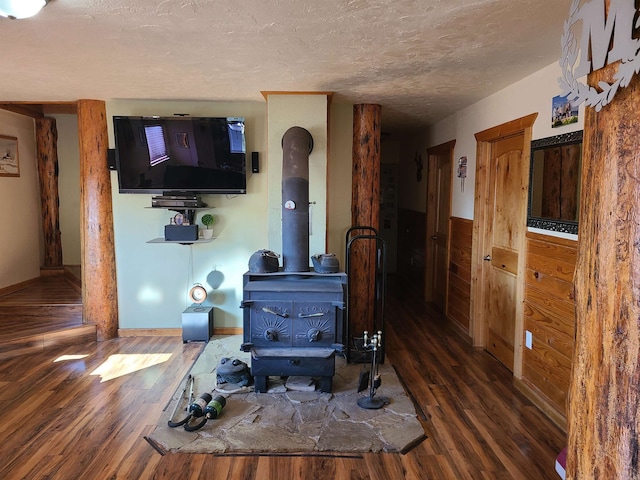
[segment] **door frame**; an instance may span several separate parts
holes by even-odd
[[[110,172],[107,166],[108,140],[106,106],[104,101],[80,99],[75,101],[59,102],[0,102],[0,109],[6,110],[36,119],[49,114],[75,114],[78,119],[78,132],[80,169],[81,285],[83,308],[82,319],[84,323],[95,323],[97,328],[97,340],[102,341],[118,337],[118,328],[119,324],[117,294],[117,278],[116,273]]]
[[[524,136],[522,162],[526,162],[522,172],[521,184],[525,186],[522,193],[520,209],[522,222],[526,226],[527,199],[529,178],[530,152],[533,125],[539,113],[534,113],[488,129],[475,134],[477,144],[474,213],[472,240],[470,310],[470,326],[469,330],[474,346],[486,348],[487,337],[486,332],[487,321],[484,317],[484,303],[488,286],[488,263],[484,261],[486,247],[490,242],[491,231],[488,224],[488,216],[490,192],[490,168],[492,144],[503,138],[522,133]],[[517,272],[515,333],[514,346],[514,366],[513,373],[516,378],[522,378],[522,357],[524,278],[526,235],[523,235],[520,243]]]
[[[427,149],[427,180],[425,226],[425,245],[424,298],[426,303],[432,301],[431,293],[433,288],[432,280],[434,267],[429,260],[433,257],[433,244],[430,240],[434,234],[433,227],[434,227],[433,220],[436,214],[435,209],[435,196],[437,195],[436,180],[434,173],[437,167],[434,162],[434,157],[448,155],[450,160],[451,170],[451,178],[453,178],[454,158],[454,149],[456,142],[455,139]],[[452,195],[453,188],[450,188],[449,201],[449,218],[447,221],[449,225],[448,229],[450,234],[450,226]],[[448,302],[448,268],[447,270],[447,281],[444,310],[446,315]],[[450,235],[447,237],[447,259],[449,259],[450,251]],[[453,186],[452,180],[449,187]]]

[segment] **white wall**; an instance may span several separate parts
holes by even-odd
[[[557,128],[551,128],[552,98],[561,94],[557,80],[562,73],[558,63],[554,63],[522,80],[440,121],[428,129],[424,136],[417,136],[405,142],[401,159],[403,167],[401,171],[407,176],[400,192],[399,202],[401,207],[418,211],[426,211],[426,182],[411,181],[413,157],[415,152],[421,152],[426,161],[426,149],[456,139],[454,155],[456,160],[463,156],[468,158],[467,177],[462,191],[460,180],[454,176],[451,216],[469,219],[473,219],[475,173],[476,165],[476,145],[475,134],[482,131],[533,113],[538,113],[533,130],[533,140],[584,129],[584,106],[579,107],[579,123]]]
[[[18,139],[18,148],[20,177],[0,177],[0,250],[0,288],[12,285],[39,277],[41,261],[43,255],[40,201],[36,157],[35,126],[32,118],[0,110],[0,135],[15,137]]]

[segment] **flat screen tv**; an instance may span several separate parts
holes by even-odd
[[[244,118],[238,117],[151,117],[113,116],[114,128],[116,163],[120,193],[139,193],[152,194],[168,192],[211,194],[246,194],[246,151]]]

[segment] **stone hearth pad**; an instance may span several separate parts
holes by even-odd
[[[378,366],[382,382],[374,397],[388,399],[388,403],[378,410],[366,410],[357,405],[358,398],[368,395],[368,391],[357,393],[358,381],[361,371],[370,367],[362,364],[347,364],[343,358],[336,356],[336,372],[331,393],[285,389],[285,379],[270,377],[268,393],[256,393],[249,389],[227,384],[217,385],[215,370],[221,357],[238,358],[250,364],[249,354],[240,351],[242,335],[213,336],[189,372],[194,376],[194,394],[196,398],[203,392],[225,396],[226,404],[219,417],[208,421],[202,428],[194,432],[187,432],[181,427],[171,428],[166,424],[177,403],[180,402],[175,418],[185,415],[188,400],[182,397],[184,381],[177,390],[155,429],[147,438],[157,448],[176,453],[281,453],[338,452],[343,453],[366,452],[405,452],[425,437],[424,431],[417,417],[413,403],[406,394],[392,366],[387,362]]]

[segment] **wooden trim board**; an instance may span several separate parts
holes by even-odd
[[[182,336],[182,328],[144,329],[129,328],[127,329],[118,329],[118,337],[129,337],[152,336]],[[243,329],[240,327],[220,327],[214,329],[213,335],[237,335],[243,333]]]

